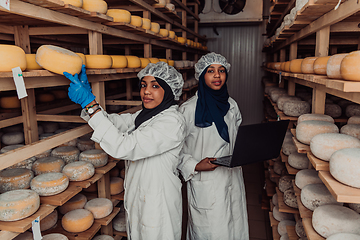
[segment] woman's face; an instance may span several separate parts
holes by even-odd
[[[161,87],[153,76],[145,76],[141,81],[141,87],[140,94],[143,104],[146,109],[152,109],[156,107],[162,102],[164,95],[165,90]]]
[[[226,78],[226,71],[225,67],[219,64],[211,64],[207,69],[205,74],[204,76],[205,82],[207,86],[214,90],[220,90],[223,85],[225,84]]]

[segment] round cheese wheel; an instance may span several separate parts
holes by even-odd
[[[95,173],[95,169],[93,165],[91,163],[83,161],[74,161],[76,162],[69,163],[65,165],[62,171],[62,173],[66,175],[69,179],[71,181],[81,181],[86,180],[92,177]]]
[[[314,72],[315,74],[326,75],[327,63],[330,57],[331,56],[325,56],[323,57],[318,57],[314,62],[313,69],[314,67]]]
[[[141,62],[139,57],[135,56],[126,56],[128,63],[127,67],[130,68],[140,68],[141,66]]]
[[[155,63],[159,62],[159,59],[157,58],[148,58],[151,63]]]
[[[33,177],[34,177],[34,173],[30,170],[25,168],[15,168],[11,169],[6,169],[1,171],[0,174],[0,193],[2,193],[13,190],[22,189],[28,189],[30,186],[30,182]]]
[[[178,37],[178,42],[182,44],[185,44],[187,40],[186,38],[182,37]]]
[[[26,66],[27,64],[26,70],[39,70],[43,68],[36,62],[35,58],[36,54],[27,54],[25,55],[26,59]]]
[[[82,53],[76,53],[82,60],[82,64],[86,66],[86,58],[84,54]]]
[[[301,70],[301,64],[303,60],[304,59],[294,59],[290,61],[290,72],[295,73],[302,73]]]
[[[359,234],[345,233],[335,233],[337,234],[333,234],[327,238],[325,239],[328,240],[345,240],[343,239],[350,240],[360,240],[360,236]]]
[[[94,149],[90,150],[87,150],[80,153],[79,157],[79,161],[85,161],[90,163],[96,168],[101,167],[106,165],[108,161],[108,156],[103,150],[99,149]]]
[[[114,238],[108,235],[99,235],[95,237],[91,240],[114,240]]]
[[[125,232],[126,230],[126,221],[125,212],[124,210],[120,210],[120,211],[113,220],[112,223],[114,230],[121,232]]]
[[[288,164],[292,167],[298,169],[307,169],[309,166],[309,160],[307,156],[307,154],[295,152],[293,153],[291,153],[288,157]]]
[[[329,78],[340,79],[342,78],[341,75],[340,69],[341,63],[344,57],[348,55],[347,53],[342,53],[344,54],[336,54],[330,57],[327,63],[326,72],[326,74]]]
[[[276,192],[272,197],[272,203],[274,206],[278,206],[278,196]]]
[[[324,183],[319,183],[317,184],[309,184],[303,187],[301,190],[300,198],[303,205],[310,210],[313,211],[318,207],[322,205],[329,204],[337,204],[341,205],[344,203],[338,203],[335,199],[331,194],[327,188]]]
[[[117,56],[113,55],[111,55],[112,61],[112,68],[126,68],[128,64],[128,62],[126,56],[122,56],[118,55]]]
[[[12,69],[16,67],[21,67],[19,68],[23,71],[26,69],[27,65],[26,57],[25,53],[23,49],[17,46],[12,45],[0,44],[0,60],[1,64],[0,68],[0,72],[12,72]]]
[[[342,115],[342,111],[341,107],[337,104],[331,103],[326,103],[325,106],[325,114],[330,116],[334,118],[337,118],[341,116]]]
[[[316,57],[306,57],[308,58],[304,58],[301,64],[301,72],[305,74],[313,74],[314,72],[314,65],[313,67],[315,60],[318,58]]]
[[[339,131],[338,127],[333,123],[328,122],[324,121],[312,120],[306,120],[308,121],[303,121],[297,125],[296,130],[296,138],[301,142],[305,144],[309,145],[312,138],[318,134],[325,133],[338,133]]]
[[[65,214],[71,211],[77,209],[83,209],[87,201],[87,199],[85,195],[81,193],[78,193],[78,194],[71,198],[71,199],[61,206],[59,206],[59,212],[64,215]]]
[[[31,189],[36,192],[41,196],[50,196],[55,195],[62,192],[67,188],[69,184],[69,180],[67,176],[65,174],[61,173],[45,173],[35,177],[31,180],[30,185]]]
[[[66,236],[62,234],[58,233],[50,233],[52,234],[47,234],[42,237],[42,240],[68,240],[70,239]]]
[[[77,148],[81,151],[83,151],[93,149],[95,148],[95,142],[90,139],[90,136],[86,135],[81,137],[80,137],[76,140],[78,141],[77,145]]]
[[[119,22],[130,23],[131,21],[131,14],[128,10],[122,9],[108,9],[106,13],[108,16],[112,17],[114,22]]]
[[[170,32],[166,29],[160,29],[159,34],[163,37],[168,37],[169,33]]]
[[[55,172],[61,172],[64,166],[65,166],[65,162],[61,158],[50,156],[51,157],[46,157],[38,159],[33,163],[32,167],[32,171],[34,171],[35,175],[39,175],[44,173]]]
[[[15,221],[23,219],[28,217],[34,213],[39,209],[40,205],[40,199],[39,195],[35,192],[31,190],[25,189],[21,189],[15,190],[10,191],[0,194],[0,221]]]
[[[306,233],[304,228],[303,226],[302,219],[299,219],[297,222],[296,220],[295,231],[299,238],[301,238],[306,237]]]
[[[298,208],[297,200],[294,189],[292,188],[289,189],[285,191],[284,192],[284,198],[283,200],[286,205],[293,208]]]
[[[337,205],[324,205],[315,209],[312,216],[312,224],[316,232],[325,238],[329,237],[334,234],[339,233],[349,233],[360,234],[359,224],[360,222],[360,215],[354,211],[349,208]]]
[[[281,67],[281,62],[275,62],[273,66],[275,70],[279,70],[278,71],[282,69],[280,69]]]
[[[151,61],[147,58],[140,58],[141,64],[141,68],[145,68],[150,62]]]
[[[283,110],[284,114],[288,116],[292,116],[297,117],[303,114],[309,113],[311,109],[310,105],[309,103],[305,101],[289,100],[290,101],[286,101],[283,106]]]
[[[157,33],[155,34],[159,33],[160,29],[160,24],[155,22],[151,22],[151,26],[150,30],[155,33]]]
[[[53,94],[49,93],[43,93],[36,95],[36,100],[40,103],[44,103],[51,102],[55,100],[55,96]]]
[[[151,30],[151,20],[146,18],[142,18],[142,26],[141,26],[142,28],[147,30]]]
[[[273,168],[275,173],[279,175],[282,175],[285,170],[285,166],[283,162],[279,161],[275,162],[274,163]]]
[[[110,191],[111,195],[115,195],[121,193],[124,189],[124,180],[122,178],[118,177],[111,177],[110,180]]]
[[[270,97],[272,101],[276,103],[279,97],[288,96],[288,95],[285,89],[278,88],[280,89],[275,89],[270,92]]]
[[[58,213],[56,209],[53,209],[55,210],[40,221],[40,231],[45,231],[55,226],[57,222],[58,218]]]
[[[286,226],[295,226],[296,222],[292,220],[283,220],[279,222],[278,227],[278,232],[281,236],[287,234],[287,231]]]
[[[359,76],[360,68],[358,64],[360,59],[360,51],[354,51],[352,52],[351,52],[342,59],[340,67],[340,71],[342,79],[348,80],[359,81],[360,79],[360,74]]]
[[[167,63],[167,59],[165,59],[159,58],[159,61]]]
[[[324,114],[320,114],[308,113],[309,114],[304,114],[298,117],[297,123],[299,124],[300,123],[303,121],[312,120],[326,121],[332,123],[334,123],[335,122],[333,118],[330,116]]]
[[[293,188],[292,181],[294,178],[294,176],[290,175],[283,175],[285,176],[281,176],[279,179],[278,187],[281,192],[284,192],[289,189]]]
[[[24,136],[23,132],[10,132],[2,135],[1,139],[3,144],[8,145],[14,145],[19,144],[24,142]]]
[[[17,96],[4,96],[0,98],[0,107],[6,109],[12,109],[19,108],[21,107],[21,103]]]
[[[356,104],[351,104],[347,106],[346,109],[346,116],[349,117],[356,116],[360,116],[360,105]]]
[[[106,14],[107,10],[108,7],[106,2],[102,0],[83,0],[83,3],[82,8],[88,11],[93,12],[98,12],[104,14]]]
[[[113,208],[113,206],[112,201],[106,198],[94,198],[86,203],[84,207],[84,209],[86,209],[90,211],[93,215],[95,219],[98,219],[103,218],[107,216],[112,212]]]
[[[297,149],[295,145],[292,141],[290,143],[290,141],[288,142],[284,142],[282,146],[282,152],[286,155],[288,156],[293,153],[297,152]]]
[[[139,16],[131,15],[131,19],[130,24],[137,27],[141,27],[142,25],[142,18]]]
[[[347,122],[347,124],[360,124],[360,116],[353,116],[349,118]]]
[[[86,59],[86,67],[92,69],[108,69],[112,67],[112,60],[111,56],[107,55],[85,55]]]
[[[279,96],[279,97],[276,102],[277,106],[279,110],[283,111],[283,106],[285,102],[293,100],[300,101],[301,101],[301,99],[297,97],[293,96],[292,96],[282,95],[284,96]]]
[[[319,134],[313,137],[310,142],[310,148],[312,153],[318,158],[327,161],[329,161],[332,154],[338,150],[346,148],[360,148],[360,141],[358,138],[344,134],[338,133],[322,133],[324,134]]]
[[[175,37],[175,32],[171,30],[170,29],[168,37],[171,39],[174,39]]]
[[[359,169],[360,163],[359,155],[360,153],[360,148],[346,148],[337,151],[333,153],[330,158],[329,169],[330,167],[330,172],[333,177],[340,182],[353,187],[360,188],[360,167]]]
[[[286,63],[285,61],[284,71],[289,72],[290,72],[290,65],[291,61],[287,61]]]
[[[341,133],[358,138],[359,140],[360,138],[360,125],[358,124],[347,124],[342,127],[341,126],[340,133]]]
[[[174,66],[174,60],[170,60],[169,58],[168,63],[169,66]]]
[[[43,128],[44,133],[53,133],[59,129],[59,124],[56,122],[42,122],[41,124]]]
[[[77,7],[81,8],[83,4],[83,0],[61,0],[65,3],[63,4],[70,4],[76,7]]]
[[[66,231],[74,233],[81,232],[85,231],[91,227],[94,221],[94,217],[92,213],[88,210],[84,209],[77,209],[69,212],[64,215],[61,221],[62,222],[62,226]]]
[[[23,233],[20,233],[19,235],[12,240],[33,240],[33,233],[28,231],[27,231]]]
[[[78,161],[78,159],[80,152],[76,147],[68,146],[64,146],[62,147],[58,147],[52,150],[51,155],[52,156],[60,158],[64,160],[66,165],[67,164],[73,162]]]
[[[63,72],[67,72],[73,75],[81,71],[82,64],[82,60],[80,56],[73,52],[64,48],[59,47],[51,45],[42,45],[37,49],[36,56],[36,62],[43,68],[52,72],[59,74],[63,74]]]
[[[295,180],[295,184],[298,188],[302,189],[303,188],[307,185],[309,184],[313,184],[322,183],[322,181],[319,177],[317,171],[313,169],[303,169],[296,173]]]

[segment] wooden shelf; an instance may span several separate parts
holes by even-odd
[[[302,143],[297,140],[296,137],[291,138],[293,139],[293,143],[294,143],[297,149],[298,153],[306,153],[310,151],[310,146]]]
[[[114,217],[120,212],[120,208],[116,207],[114,207],[112,212],[109,216],[99,219],[95,219],[95,222],[101,224],[99,225],[105,226],[109,225]]]
[[[312,218],[313,211],[312,211],[308,209],[302,204],[300,195],[298,196],[297,197],[298,207],[300,215],[302,219],[307,218]]]
[[[124,191],[119,194],[115,195],[111,195],[111,198],[114,199],[122,201],[124,200],[124,197],[125,191]]]
[[[320,171],[329,171],[329,162],[322,160],[314,156],[311,152],[307,152],[307,156],[315,170]]]
[[[288,161],[288,157],[289,156],[285,155],[281,150],[280,155],[282,162],[284,162],[284,163]]]
[[[70,182],[70,185],[77,186],[83,188],[87,188],[91,185],[96,182],[103,177],[103,174],[97,173],[95,173],[94,176],[89,179],[82,181],[74,181]]]
[[[115,167],[118,161],[110,160],[105,166],[98,168],[95,169],[95,172],[99,174],[105,174]]]
[[[265,97],[267,97],[274,108],[274,109],[276,113],[280,119],[280,120],[284,120],[297,121],[298,117],[294,117],[285,115],[283,112],[278,109],[277,104],[273,102],[269,96],[265,94]]]
[[[297,175],[295,174],[301,170],[292,167],[287,163],[289,162],[285,162],[285,165],[287,170],[290,175]]]
[[[281,237],[279,233],[278,234],[278,229],[277,228],[279,227],[276,226],[272,226],[273,240],[280,240],[280,236]]]
[[[68,188],[64,191],[58,194],[51,196],[44,196],[40,197],[40,202],[43,204],[48,204],[56,206],[61,206],[77,194],[82,191],[82,188],[81,187],[70,184],[69,184]]]
[[[301,189],[296,186],[295,181],[296,180],[292,180],[292,182],[295,193],[296,196],[300,196],[301,192]]]
[[[289,240],[298,240],[299,238],[296,233],[295,228],[295,226],[286,226],[287,233],[289,237]]]
[[[276,191],[278,198],[279,211],[281,212],[288,213],[299,214],[299,210],[295,208],[290,207],[285,204],[283,198],[283,193],[277,188],[276,187]]]
[[[114,235],[125,237],[127,237],[127,233],[125,232],[121,232],[114,230],[113,231]]]
[[[276,226],[276,228],[279,223],[279,221],[278,221],[273,217],[273,213],[271,212],[269,212],[269,216],[270,222],[271,227],[272,227]]]
[[[321,237],[314,229],[312,225],[312,219],[310,218],[303,218],[302,221],[304,229],[308,239],[311,240],[325,240],[325,238]]]

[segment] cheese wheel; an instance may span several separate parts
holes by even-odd
[[[58,218],[58,213],[56,209],[53,209],[55,210],[40,221],[40,231],[45,231],[55,226],[57,222]]]
[[[278,187],[281,192],[284,192],[289,189],[293,188],[292,181],[294,178],[294,176],[290,175],[284,175],[279,178],[279,180]]]
[[[39,70],[43,68],[39,65],[38,64],[35,59],[36,54],[27,54],[25,55],[26,59],[26,70]]]
[[[12,69],[18,67],[23,71],[26,69],[27,65],[26,57],[25,53],[23,49],[17,46],[12,45],[0,44],[0,63],[1,61],[0,68],[0,72],[12,72]]]
[[[329,78],[340,79],[342,78],[341,75],[340,69],[341,63],[344,57],[348,55],[347,53],[342,53],[344,54],[336,54],[330,57],[327,63],[326,70],[326,74]]]
[[[41,103],[46,103],[51,102],[55,100],[55,96],[53,94],[49,93],[40,93],[42,94],[37,94],[36,96],[36,100]]]
[[[130,24],[137,27],[141,27],[142,25],[142,18],[139,16],[131,15],[131,19]]]
[[[318,57],[314,62],[313,69],[314,67],[314,72],[315,74],[326,75],[327,63],[330,57],[331,56],[325,56],[323,57]]]
[[[312,74],[314,73],[314,69],[313,65],[314,63],[317,58],[318,57],[306,57],[308,58],[304,58],[301,64],[301,72],[305,74]]]
[[[81,151],[83,151],[93,149],[95,148],[95,142],[91,140],[89,136],[82,136],[77,139],[78,143],[77,141],[77,148]]]
[[[346,148],[360,148],[360,141],[358,138],[344,134],[338,133],[322,133],[324,134],[319,134],[313,137],[310,142],[310,148],[313,155],[320,159],[325,161],[329,161],[332,154],[338,150]]]
[[[141,68],[145,68],[150,62],[151,61],[147,58],[140,58],[141,64]]]
[[[62,234],[58,233],[50,233],[52,234],[47,234],[42,237],[42,240],[68,240],[70,239],[66,236]]]
[[[272,197],[271,201],[274,206],[278,206],[278,196],[276,192]]]
[[[278,109],[282,111],[283,110],[283,106],[285,102],[292,100],[295,100],[300,101],[301,99],[297,97],[293,96],[281,95],[283,96],[279,96],[276,102]]]
[[[295,73],[302,73],[301,68],[301,66],[303,59],[294,59],[290,61],[290,72]]]
[[[327,240],[345,240],[343,239],[350,240],[360,240],[360,236],[359,234],[345,233],[335,233],[337,234],[333,234],[326,239]]]
[[[51,155],[52,156],[60,158],[64,160],[66,164],[73,162],[78,161],[78,159],[80,152],[76,147],[68,146],[64,146],[62,147],[58,147],[52,150]]]
[[[30,182],[33,177],[34,177],[34,173],[29,169],[23,168],[15,168],[11,169],[6,169],[1,171],[0,174],[0,193],[2,193],[13,190],[22,189],[28,189],[30,186]]]
[[[1,139],[3,144],[8,145],[13,145],[20,144],[24,142],[24,136],[23,132],[10,132],[2,135]]]
[[[76,53],[82,60],[82,64],[86,66],[86,58],[84,54],[82,53]]]
[[[359,224],[360,222],[360,215],[354,211],[346,207],[335,205],[324,205],[319,207],[313,212],[312,219],[312,224],[315,231],[322,236],[326,238],[334,234],[339,233],[349,233],[360,234]]]
[[[111,195],[115,195],[121,193],[124,189],[124,182],[122,178],[116,177],[111,177],[110,180],[110,191]]]
[[[358,124],[348,124],[344,125],[340,130],[340,134],[341,133],[360,139],[360,125]]]
[[[279,88],[278,89],[274,89],[270,91],[270,94],[269,94],[272,101],[276,103],[279,97],[286,96],[288,96],[287,91],[285,89]]]
[[[159,61],[167,63],[167,59],[159,58]]]
[[[169,32],[169,36],[167,36],[171,39],[174,39],[175,37],[175,32],[171,30]]]
[[[86,67],[92,69],[108,69],[112,67],[112,58],[108,55],[85,55],[86,61]]]
[[[293,208],[298,208],[297,198],[296,197],[295,192],[293,188],[291,188],[285,191],[284,192],[283,200],[286,205]]]
[[[142,26],[141,26],[142,28],[147,30],[151,30],[151,20],[146,18],[142,18]]]
[[[304,169],[297,172],[295,178],[295,185],[299,188],[301,189],[305,187],[306,185],[311,184],[322,183],[322,181],[319,177],[317,171],[314,169]]]
[[[294,143],[292,141],[290,142],[284,142],[282,146],[282,152],[286,155],[288,156],[293,153],[297,152],[297,149]]]
[[[90,163],[96,168],[101,167],[106,165],[108,161],[108,156],[103,150],[99,149],[94,149],[90,150],[87,150],[80,153],[79,157],[79,161],[85,161]]]
[[[169,31],[166,29],[160,29],[159,34],[163,37],[167,37],[169,35]]]
[[[168,10],[173,12],[174,10],[175,12],[175,5],[171,3],[167,3],[165,6],[165,8],[169,9]]]
[[[325,114],[330,116],[334,118],[337,118],[341,116],[342,115],[342,111],[341,107],[337,104],[331,103],[326,103],[325,106]]]
[[[63,4],[69,4],[73,6],[81,8],[83,4],[83,0],[61,0],[65,3]]]
[[[347,124],[360,124],[360,116],[353,116],[349,118],[347,122]]]
[[[41,196],[50,196],[55,195],[62,192],[67,188],[69,184],[69,180],[67,176],[65,174],[61,173],[45,173],[35,177],[31,180],[30,185],[31,189],[36,192]]]
[[[65,161],[60,158],[55,157],[51,156],[52,157],[47,157],[41,158],[35,161],[32,166],[32,170],[34,171],[35,175],[39,175],[44,173],[55,172],[61,172],[64,166],[65,166]]]
[[[292,167],[298,169],[307,169],[309,165],[309,160],[307,156],[307,154],[295,152],[293,153],[291,153],[288,158],[288,164]]]
[[[187,39],[183,37],[178,37],[178,42],[182,44],[185,44],[187,41]]]
[[[64,204],[61,206],[59,206],[59,212],[64,215],[65,214],[73,210],[78,209],[82,209],[85,205],[87,201],[87,199],[85,195],[81,193],[79,193],[73,197]]]
[[[359,63],[358,65],[360,58],[360,51],[355,51],[351,52],[342,59],[340,67],[340,71],[342,79],[348,80],[359,81],[360,79],[360,73],[359,75],[360,70]]]
[[[117,56],[113,55],[111,55],[112,61],[112,67],[110,68],[126,68],[128,64],[128,62],[126,56],[122,56],[118,55]]]
[[[274,66],[274,69],[280,71],[281,69],[281,62],[275,62],[273,66]]]
[[[318,134],[325,133],[338,133],[339,131],[338,127],[333,123],[328,122],[324,121],[312,120],[306,120],[308,121],[303,121],[297,125],[296,130],[296,139],[303,143],[309,145],[312,138]]]
[[[119,22],[130,23],[131,21],[131,14],[128,10],[122,9],[108,9],[106,15],[112,17],[114,22]]]
[[[283,109],[284,114],[288,116],[298,117],[299,116],[303,114],[309,113],[311,109],[311,107],[309,103],[305,101],[294,100],[291,100],[284,102]]]
[[[94,219],[93,215],[89,210],[83,209],[77,209],[69,212],[64,215],[61,221],[62,225],[62,226],[66,231],[74,233],[81,232],[85,231],[91,227],[94,221]]]
[[[67,72],[73,75],[76,73],[80,73],[82,65],[82,60],[80,56],[73,52],[64,48],[59,47],[51,45],[42,45],[37,49],[36,56],[36,62],[43,68],[52,72],[59,74],[63,74],[63,72]]]
[[[141,66],[141,62],[139,57],[135,56],[126,56],[128,63],[127,67],[130,68],[140,68]]]
[[[294,215],[291,213],[280,212],[278,206],[274,206],[273,211],[273,216],[277,221],[290,220],[294,220]]]
[[[4,96],[0,98],[0,107],[6,109],[12,109],[19,108],[21,107],[21,103],[18,97],[16,96]]]
[[[41,124],[43,128],[44,133],[53,133],[59,129],[59,124],[56,122],[42,122]]]
[[[337,204],[341,205],[344,203],[340,203],[336,201],[327,188],[324,183],[320,183],[316,184],[309,184],[303,187],[301,190],[300,198],[303,205],[310,210],[313,211],[318,207],[322,205],[329,204]]]
[[[170,66],[174,66],[174,60],[168,60],[168,65]]]
[[[93,12],[98,12],[104,14],[106,14],[107,10],[108,7],[106,2],[102,0],[83,0],[83,3],[82,8],[88,11]]]
[[[360,116],[360,105],[355,104],[351,104],[347,106],[345,112],[346,112],[346,116],[349,117],[356,116]]]
[[[279,175],[283,175],[283,171],[285,170],[285,165],[284,163],[280,161],[277,161],[273,163],[273,169],[275,173]]]
[[[125,232],[126,230],[126,224],[125,211],[121,209],[120,211],[112,221],[113,229],[120,232]]]
[[[93,215],[95,219],[98,219],[103,218],[107,216],[112,212],[113,208],[113,206],[112,201],[106,198],[94,198],[86,203],[84,207],[84,209],[86,209],[90,211]]]
[[[332,123],[334,123],[335,122],[333,118],[330,116],[324,114],[320,114],[308,113],[309,114],[304,114],[298,117],[297,124],[301,123],[302,121],[313,120],[326,121]]]
[[[300,219],[296,221],[295,230],[295,231],[299,238],[306,237],[306,234],[305,230],[303,226],[302,220],[300,217]]]
[[[33,233],[28,231],[27,231],[23,233],[21,233],[16,237],[12,240],[34,240],[33,237]]]
[[[285,61],[284,71],[289,72],[290,72],[290,65],[291,61],[287,61],[286,63]]]
[[[40,205],[40,199],[39,195],[35,192],[31,190],[25,189],[21,189],[15,190],[10,191],[0,194],[0,221],[15,221],[23,219],[28,217],[34,213],[39,209]]]
[[[114,240],[114,238],[108,235],[99,235],[95,237],[91,240]]]
[[[83,161],[74,161],[76,162],[69,163],[65,165],[62,171],[62,173],[66,175],[69,179],[69,181],[81,181],[86,180],[92,177],[95,173],[95,169],[93,165],[91,163]]]
[[[157,58],[147,58],[149,59],[151,63],[155,63],[159,62],[159,59]]]
[[[277,227],[278,231],[278,232],[281,236],[287,234],[287,231],[286,226],[295,226],[296,222],[292,220],[284,220],[280,221]]]
[[[159,24],[155,22],[151,22],[151,26],[150,30],[155,33],[157,33],[155,34],[159,33],[160,29],[160,24]]]

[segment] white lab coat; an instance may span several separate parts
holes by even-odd
[[[179,111],[184,115],[186,123],[186,136],[182,156],[182,161],[178,168],[181,172],[187,184],[188,204],[189,214],[187,236],[187,240],[248,240],[249,238],[245,191],[242,169],[241,167],[232,168],[222,167],[218,167],[213,171],[208,171],[196,172],[195,169],[196,164],[206,157],[220,157],[232,154],[238,128],[242,120],[241,114],[235,101],[229,97],[230,108],[225,117],[225,122],[227,123],[230,139],[230,144],[223,140],[218,133],[214,122],[211,127],[203,128],[195,127],[195,110],[198,97],[197,94],[181,106]]]
[[[104,111],[97,113],[89,120],[83,112],[82,116],[94,130],[91,140],[99,143],[103,150],[113,157],[126,160],[126,171],[124,185],[125,191],[124,202],[127,218],[127,227],[128,239],[135,240],[145,239],[150,240],[179,240],[181,236],[182,212],[181,182],[178,176],[177,167],[180,161],[179,156],[182,148],[185,135],[184,117],[178,112],[178,106],[174,105],[141,124],[135,131],[134,121],[140,111],[134,114],[108,114]]]

